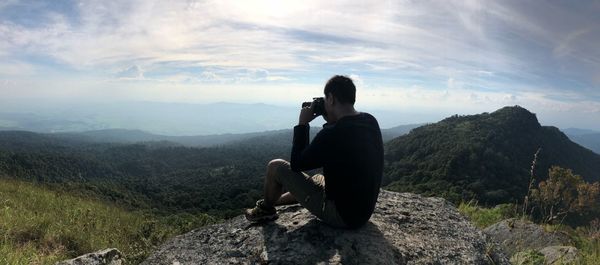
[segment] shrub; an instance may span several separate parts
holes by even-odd
[[[538,188],[532,190],[532,197],[534,205],[534,215],[544,223],[552,223],[567,218],[568,223],[575,224],[585,223],[593,218],[598,216],[600,199],[600,183],[595,183],[591,184],[584,181],[579,175],[575,175],[570,169],[566,169],[555,166],[549,169],[549,175],[548,179],[539,183]]]

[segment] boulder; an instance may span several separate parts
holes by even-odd
[[[549,246],[564,245],[568,245],[572,244],[569,236],[565,233],[558,231],[549,232],[545,231],[544,227],[529,221],[513,218],[498,222],[484,229],[484,232],[491,240],[499,245],[506,256],[513,256],[515,253],[527,250],[534,250],[538,251]]]
[[[514,254],[510,259],[511,264],[514,265],[544,265],[545,259],[544,255],[538,251],[529,249],[530,250],[521,251]]]
[[[122,255],[119,250],[115,248],[112,248],[90,253],[68,260],[57,262],[56,265],[121,265],[123,262]]]
[[[578,249],[574,247],[570,246],[551,246],[541,249],[540,252],[545,256],[545,264],[551,265],[566,264],[573,262],[578,258],[579,254]]]
[[[317,219],[300,205],[278,206],[279,218],[275,221],[262,224],[251,224],[241,215],[219,224],[203,227],[173,238],[161,246],[141,264],[337,264],[510,264],[504,255],[490,252],[494,248],[486,243],[485,235],[460,214],[452,204],[441,198],[428,198],[408,193],[397,193],[382,190],[374,213],[367,225],[355,230],[347,230],[330,227]]]

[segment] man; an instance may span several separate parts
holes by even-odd
[[[280,159],[273,160],[268,163],[264,189],[264,199],[257,201],[256,207],[246,210],[246,218],[252,222],[272,221],[278,217],[274,206],[298,202],[321,220],[330,225],[343,228],[357,228],[366,223],[372,214],[379,192],[383,166],[383,146],[381,133],[378,123],[374,117],[368,113],[358,112],[354,108],[356,89],[351,79],[345,76],[336,75],[329,80],[324,88],[325,100],[324,104],[325,112],[323,116],[327,122],[309,145],[309,122],[318,117],[314,113],[315,103],[301,109],[298,125],[294,127],[294,133],[291,162]],[[317,174],[312,177],[301,171],[314,169],[323,167],[323,174]],[[284,187],[288,192],[284,194]]]

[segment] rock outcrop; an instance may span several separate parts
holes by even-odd
[[[114,248],[110,248],[92,253],[90,253],[77,257],[73,259],[57,262],[56,265],[119,265],[123,264],[122,253],[121,255],[120,251]]]
[[[381,191],[376,209],[370,221],[358,230],[346,230],[333,228],[321,222],[299,205],[284,206],[278,207],[280,218],[273,222],[256,225],[248,223],[242,215],[219,224],[203,227],[173,238],[156,250],[143,264],[349,264],[508,264],[507,258],[489,253],[491,248],[486,242],[484,234],[464,218],[452,204],[441,198],[426,198],[415,194]],[[493,263],[491,257],[497,258]]]
[[[537,264],[554,265],[571,264],[575,263],[579,257],[579,252],[577,248],[570,246],[548,246],[550,247],[545,247],[538,251],[531,249],[526,250],[515,253],[510,259],[511,264],[516,265],[526,265]]]
[[[545,264],[553,265],[556,264],[569,264],[578,259],[579,253],[578,249],[574,247],[570,246],[551,246],[540,249],[540,253],[544,255],[545,259]]]
[[[530,249],[538,251],[549,246],[556,246],[571,245],[569,236],[559,231],[549,232],[545,231],[543,227],[534,223],[514,218],[510,218],[499,222],[488,227],[483,230],[486,235],[494,242],[500,245],[502,250],[507,256],[511,256],[518,252]]]

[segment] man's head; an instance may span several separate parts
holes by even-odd
[[[325,100],[325,115],[323,115],[326,121],[333,122],[348,112],[354,111],[353,104],[354,106],[356,95],[356,88],[353,82],[348,76],[336,75],[329,79],[324,88]]]
[[[343,105],[348,104],[353,105],[355,102],[356,88],[352,80],[348,77],[340,75],[336,75],[329,79],[325,86],[324,91],[325,97],[328,98],[333,97],[335,100],[335,102]]]

